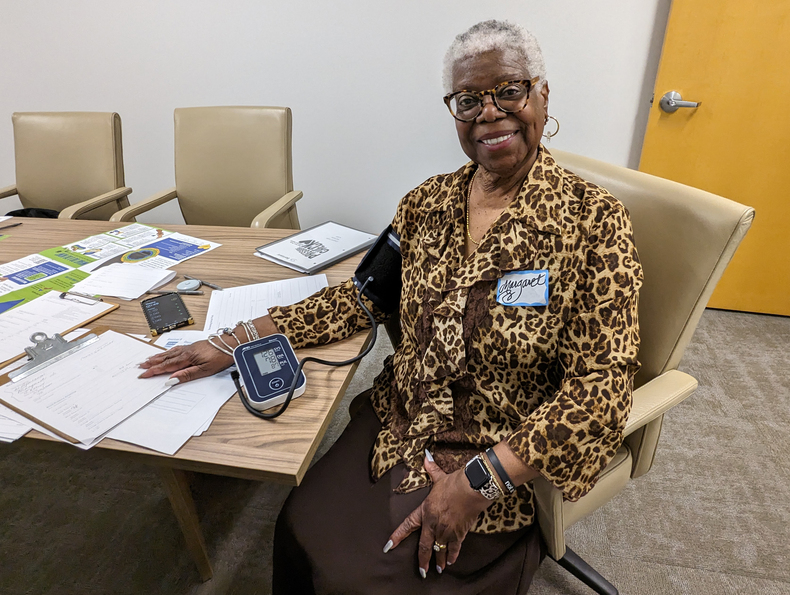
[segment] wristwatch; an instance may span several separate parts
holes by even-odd
[[[480,493],[489,500],[494,500],[500,497],[502,494],[496,482],[478,454],[465,465],[465,474],[469,482],[472,489]]]

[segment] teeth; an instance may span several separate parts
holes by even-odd
[[[494,145],[503,142],[514,135],[514,133],[509,133],[502,136],[490,139],[486,139],[481,141],[483,143],[487,145]]]

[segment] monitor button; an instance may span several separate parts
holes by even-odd
[[[284,383],[283,379],[279,378],[273,378],[269,383],[269,387],[273,390],[278,390],[284,387]]]

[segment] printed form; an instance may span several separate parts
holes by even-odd
[[[212,292],[208,309],[204,331],[212,332],[225,327],[234,328],[238,321],[254,319],[267,314],[270,307],[294,304],[328,286],[328,282],[325,274],[243,286]]]
[[[148,357],[162,351],[158,348],[113,331],[107,331],[100,336],[98,341],[80,349],[23,379],[0,386],[0,400],[11,408],[69,438],[84,444],[91,443],[167,390],[167,375],[146,379],[139,379],[140,370],[137,365]]]

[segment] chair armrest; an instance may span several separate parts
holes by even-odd
[[[57,218],[62,219],[76,219],[81,215],[89,211],[107,204],[124,198],[133,192],[131,187],[121,187],[96,197],[70,206],[62,210]]]
[[[624,430],[625,437],[662,415],[668,410],[681,402],[694,393],[698,385],[697,380],[688,374],[675,370],[669,370],[634,391],[632,408]]]
[[[290,191],[271,205],[255,217],[249,227],[256,228],[265,228],[269,226],[270,221],[293,206],[304,194],[300,191]]]
[[[167,190],[160,192],[115,213],[110,219],[111,222],[123,222],[134,221],[136,216],[163,204],[177,197],[176,188],[174,187]]]
[[[15,184],[4,188],[0,188],[0,199],[7,197],[12,196],[17,194],[17,188]]]

